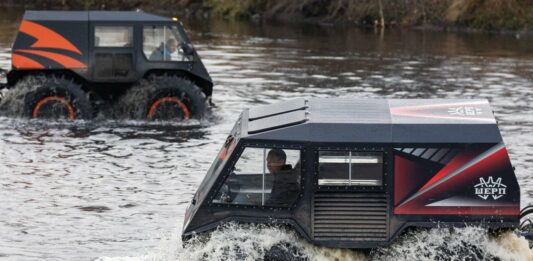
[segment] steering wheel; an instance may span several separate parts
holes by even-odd
[[[232,203],[236,197],[240,188],[239,184],[237,182],[229,180],[237,176],[233,173],[232,172],[226,181],[222,186],[220,190],[221,196],[221,201],[227,203]]]

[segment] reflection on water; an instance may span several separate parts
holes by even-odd
[[[324,27],[306,25],[294,26],[195,21],[187,21],[186,26],[215,83],[214,101],[218,106],[213,120],[185,125],[103,121],[64,123],[52,123],[0,117],[0,214],[0,232],[0,258],[39,260],[46,258],[67,259],[125,256],[150,257],[156,259],[198,258],[203,248],[182,249],[178,238],[185,209],[195,190],[241,110],[246,107],[304,96],[311,97],[342,96],[347,97],[430,98],[485,98],[491,101],[521,185],[522,205],[533,204],[533,134],[533,47],[528,39],[516,39],[512,36],[405,31],[388,31],[384,33],[332,26]],[[9,48],[21,15],[0,10],[0,67],[9,69]],[[220,241],[211,241],[214,247],[233,235],[254,233],[233,228],[223,232]],[[325,260],[335,253],[369,258],[363,254],[322,249]],[[288,234],[274,229],[262,232],[277,238],[291,238]],[[296,241],[312,256],[315,250],[301,241]],[[487,239],[486,246],[498,245],[498,239]],[[273,242],[260,238],[258,242]],[[394,247],[388,253],[397,253]]]

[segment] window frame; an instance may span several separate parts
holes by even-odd
[[[389,159],[389,154],[387,150],[383,147],[316,147],[314,149],[314,166],[315,172],[314,181],[315,191],[340,191],[338,190],[347,191],[382,191],[386,190],[389,167],[388,165]],[[360,153],[380,153],[382,157],[381,185],[319,185],[320,171],[320,164],[319,160],[321,151],[326,151]],[[347,174],[351,176],[351,174]]]
[[[188,38],[184,36],[181,30],[180,29],[180,25],[172,23],[145,23],[141,25],[140,26],[140,46],[139,48],[141,53],[144,60],[144,62],[153,63],[174,63],[193,62],[193,60],[189,61],[164,60],[158,61],[150,60],[146,55],[144,51],[144,29],[147,27],[159,26],[164,27],[175,27],[180,39],[176,39],[178,42],[178,52],[181,47],[180,46],[181,42],[188,43]],[[181,40],[182,42],[179,41]]]
[[[92,28],[92,42],[91,44],[93,49],[121,49],[123,50],[128,49],[132,49],[135,47],[136,41],[135,42],[136,36],[136,32],[135,34],[136,29],[136,25],[132,24],[120,23],[93,23]],[[97,36],[96,33],[97,27],[123,27],[130,28],[131,30],[131,44],[128,46],[97,46],[96,43]]]
[[[305,187],[305,174],[306,150],[305,146],[298,144],[285,145],[277,144],[268,144],[246,143],[241,144],[237,144],[237,148],[234,150],[234,154],[230,156],[226,165],[209,193],[208,200],[208,204],[210,207],[231,208],[254,209],[265,209],[292,210],[301,201]],[[242,155],[246,148],[269,149],[273,149],[275,148],[287,150],[300,150],[300,184],[298,197],[292,204],[285,206],[261,205],[231,204],[229,204],[214,202],[219,192],[233,171],[235,166]],[[264,185],[264,179],[263,181],[263,187]]]

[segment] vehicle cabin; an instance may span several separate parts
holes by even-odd
[[[285,225],[293,229],[310,242],[329,247],[352,248],[371,248],[387,245],[406,229],[412,227],[422,227],[480,225],[492,228],[514,228],[519,225],[520,195],[518,183],[491,109],[486,100],[462,100],[434,99],[428,100],[312,98],[294,100],[248,109],[242,113],[195,195],[186,213],[183,234],[185,240],[196,234],[207,232],[227,222]]]

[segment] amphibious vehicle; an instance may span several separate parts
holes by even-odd
[[[190,41],[180,21],[176,18],[169,18],[138,11],[26,11],[24,15],[12,48],[12,69],[8,72],[0,72],[5,75],[4,83],[0,83],[0,88],[17,89],[24,89],[24,115],[31,117],[58,117],[71,119],[90,118],[100,111],[107,109],[124,111],[130,116],[136,118],[154,119],[159,118],[185,119],[202,116],[211,98],[213,83],[205,67]],[[128,96],[134,96],[130,99],[121,99]]]
[[[294,100],[245,110],[240,116],[222,148],[194,196],[186,212],[182,235],[184,242],[194,235],[206,233],[227,222],[282,225],[289,227],[310,242],[323,246],[343,248],[372,248],[388,245],[404,231],[413,228],[478,225],[495,230],[518,228],[520,221],[520,196],[519,185],[490,106],[486,100],[461,100],[433,99],[429,100],[312,98]]]

